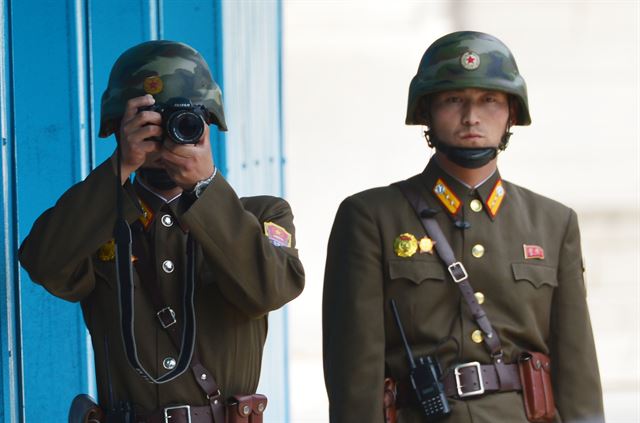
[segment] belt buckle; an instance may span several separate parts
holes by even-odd
[[[170,307],[166,307],[156,313],[158,319],[164,329],[169,327],[176,323],[175,313]]]
[[[447,268],[455,283],[459,283],[469,278],[465,268],[462,263],[458,261],[451,264]]]
[[[485,393],[484,383],[481,371],[481,367],[480,363],[476,361],[462,364],[455,366],[454,371],[457,392],[459,397],[463,398],[471,396],[481,395]],[[460,369],[467,368],[469,367],[475,367],[479,384],[479,389],[467,392],[462,391],[463,386],[460,379],[461,374]]]
[[[170,420],[173,416],[169,416],[169,412],[173,410],[184,409],[186,410],[187,418],[187,423],[191,423],[191,418],[190,405],[181,405],[179,406],[173,406],[164,408],[164,423],[170,423],[169,418]]]

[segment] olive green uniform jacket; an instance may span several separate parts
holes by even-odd
[[[219,173],[198,200],[190,204],[184,195],[168,204],[137,183],[126,183],[123,190],[125,218],[135,227],[135,223],[143,214],[142,203],[147,207],[147,218],[153,217],[143,235],[155,259],[157,287],[176,313],[179,325],[182,318],[182,287],[185,279],[187,227],[197,242],[195,307],[197,326],[196,346],[203,364],[213,375],[225,396],[255,392],[259,379],[263,347],[267,332],[267,313],[280,307],[301,293],[304,285],[304,272],[292,239],[291,247],[273,245],[265,235],[264,222],[274,222],[294,236],[293,216],[289,205],[282,199],[264,196],[240,199]],[[91,334],[94,349],[100,405],[107,407],[107,371],[111,380],[115,400],[131,400],[141,413],[171,404],[207,405],[208,401],[189,371],[169,383],[154,385],[142,379],[129,364],[125,356],[119,322],[115,261],[108,243],[112,236],[116,213],[115,166],[108,159],[83,181],[69,189],[54,206],[38,218],[20,249],[20,261],[34,281],[41,284],[55,296],[71,301],[80,301],[86,324]],[[164,359],[178,359],[178,352],[156,318],[156,313],[134,270],[135,300],[135,329],[138,353],[142,363],[156,377],[167,372]]]
[[[475,361],[491,365],[491,359],[483,344],[474,342],[470,336],[478,328],[460,293],[437,254],[417,253],[410,257],[399,257],[394,250],[394,240],[403,233],[413,234],[418,240],[426,235],[419,219],[398,188],[391,186],[368,190],[346,198],[338,210],[329,242],[324,285],[323,312],[324,358],[325,379],[330,403],[331,423],[382,422],[383,381],[386,375],[407,383],[408,367],[405,351],[388,300],[395,299],[414,357],[434,353],[437,342],[451,336],[439,349],[438,355],[444,372],[456,364]],[[466,266],[473,289],[485,296],[483,307],[501,339],[506,363],[514,363],[522,350],[550,353],[558,422],[602,422],[603,414],[599,373],[587,305],[578,225],[575,212],[564,206],[504,180],[502,201],[496,215],[491,215],[488,200],[500,177],[498,171],[476,189],[471,189],[444,173],[432,159],[424,172],[412,178],[430,207],[439,210],[436,218],[458,259]],[[526,422],[521,394],[517,392],[488,394],[463,401],[451,399],[452,414],[445,422],[501,423]],[[439,178],[460,202],[458,214],[453,217],[433,192]],[[417,409],[404,408],[399,411],[399,423],[422,422]],[[541,246],[545,258],[525,258],[523,244]],[[464,230],[454,226],[455,220],[468,222],[471,226]],[[473,211],[469,204],[475,199],[480,200],[481,210]]]

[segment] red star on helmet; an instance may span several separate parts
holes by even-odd
[[[475,62],[475,58],[472,56],[468,56],[467,59],[467,63],[470,64],[474,63]]]

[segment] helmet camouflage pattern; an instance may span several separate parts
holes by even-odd
[[[157,103],[163,103],[174,97],[184,97],[190,99],[192,103],[205,106],[209,113],[208,123],[214,123],[223,131],[227,131],[223,108],[221,90],[213,79],[210,69],[202,56],[194,48],[182,43],[163,40],[145,42],[128,49],[116,61],[111,71],[107,88],[103,94],[101,104],[100,137],[107,137],[117,130],[128,100],[147,94],[152,94]]]
[[[519,104],[515,125],[528,125],[532,122],[529,113],[526,83],[519,73],[514,57],[506,45],[495,37],[481,32],[463,31],[448,34],[435,41],[423,55],[417,73],[410,84],[406,124],[411,125],[427,124],[426,115],[420,108],[422,98],[431,94],[444,91],[471,88],[478,88],[505,92],[515,97]]]

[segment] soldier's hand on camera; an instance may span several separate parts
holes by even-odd
[[[121,175],[121,182],[124,184],[131,174],[144,164],[149,154],[160,151],[161,147],[160,143],[149,140],[150,137],[161,137],[163,132],[161,125],[161,115],[153,111],[144,111],[138,112],[139,107],[150,106],[155,103],[155,99],[150,95],[138,97],[128,100],[126,107],[121,123],[119,136],[122,152]]]
[[[204,125],[204,131],[197,144],[178,144],[165,137],[161,151],[161,155],[164,166],[167,171],[176,184],[185,190],[192,190],[197,182],[205,179],[211,176],[214,171],[214,166],[209,137],[209,125]]]

